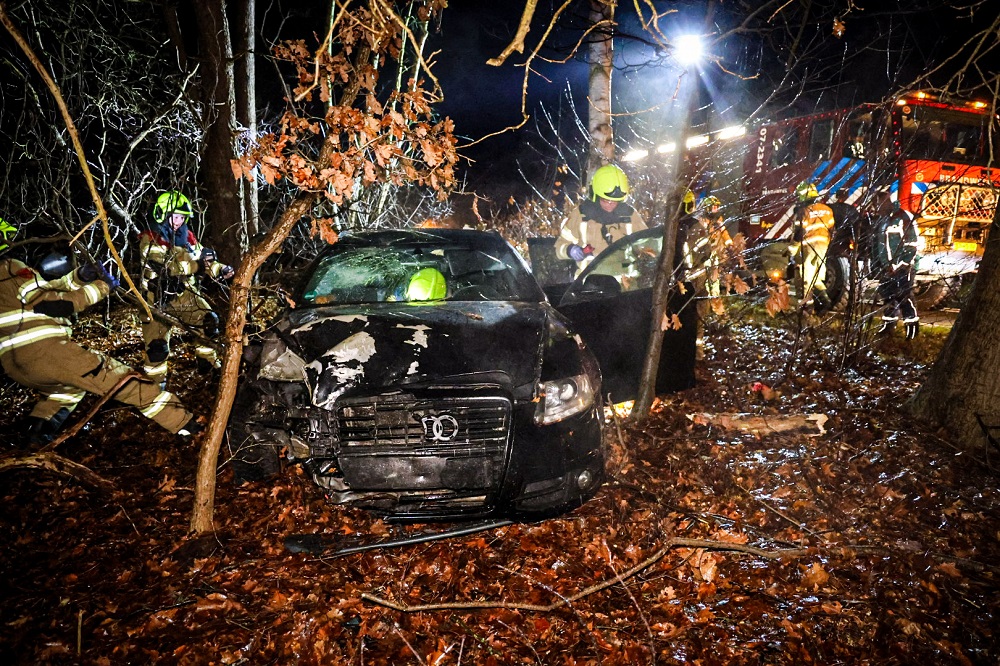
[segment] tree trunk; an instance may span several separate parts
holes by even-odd
[[[632,415],[633,419],[640,419],[648,415],[653,403],[663,341],[663,322],[670,296],[675,249],[679,221],[682,209],[680,205],[684,186],[678,179],[681,162],[681,149],[670,154],[667,170],[667,180],[673,184],[673,191],[668,193],[664,224],[664,239],[653,287],[652,304],[652,316],[646,353],[641,374],[638,394],[633,406]],[[682,146],[689,127],[693,109],[697,103],[697,75],[693,70],[680,73],[681,80],[678,89],[687,92],[689,98],[678,96],[676,106],[678,113],[675,129],[677,146]]]
[[[588,162],[588,173],[592,174],[597,168],[614,160],[615,154],[612,125],[611,100],[611,78],[613,63],[613,25],[616,0],[591,0],[591,22],[594,26],[601,22],[603,28],[594,31],[590,49],[589,99],[588,112],[588,128],[591,138],[590,152]]]
[[[244,141],[254,143],[257,137],[256,117],[255,66],[255,0],[237,0],[234,10],[235,58],[235,83],[236,119],[242,128]],[[259,232],[258,220],[259,216],[258,185],[255,176],[254,180],[240,179],[239,184],[242,189],[242,207],[244,227],[248,238],[254,238]],[[246,245],[240,249],[247,250]]]
[[[243,348],[243,332],[246,323],[249,290],[255,275],[265,260],[278,250],[298,221],[309,215],[319,195],[313,192],[302,192],[295,198],[263,240],[253,246],[241,261],[233,279],[230,305],[225,328],[225,348],[222,359],[221,378],[208,429],[204,436],[199,455],[195,484],[195,495],[190,526],[190,532],[201,535],[212,531],[214,523],[214,503],[219,451],[235,397]],[[329,167],[339,148],[339,136],[331,133],[325,140],[317,161],[321,168]],[[343,106],[353,106],[361,88],[360,79],[356,77],[344,91],[340,101]],[[371,56],[371,49],[364,44],[356,51],[356,63],[366,62]]]
[[[233,175],[231,163],[235,156],[234,135],[236,127],[233,53],[224,0],[207,0],[193,3],[198,26],[202,74],[202,84],[206,133],[202,159],[202,180],[206,187],[209,207],[208,218],[212,223],[205,228],[206,244],[214,248],[223,260],[233,263],[246,245],[246,232],[243,226],[242,203],[239,186]]]
[[[1000,427],[1000,345],[996,344],[996,332],[1000,327],[1000,208],[994,214],[989,236],[969,300],[962,309],[926,381],[907,405],[907,409],[917,418],[937,427],[943,427],[952,434],[958,444],[969,451],[978,451],[989,442],[983,426]],[[995,441],[1000,430],[993,429],[992,434]]]

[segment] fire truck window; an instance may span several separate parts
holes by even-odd
[[[809,149],[809,160],[812,162],[829,159],[831,155],[831,146],[833,137],[834,121],[832,119],[817,122],[813,125],[810,136]]]
[[[866,157],[869,128],[870,124],[870,117],[867,116],[863,117],[855,117],[850,119],[847,124],[844,141],[843,157],[850,159],[863,159]]]
[[[797,156],[797,151],[799,135],[798,128],[791,127],[782,135],[778,136],[773,139],[770,166],[774,168],[786,166],[794,162]]]

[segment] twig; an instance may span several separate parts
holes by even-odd
[[[750,491],[738,484],[735,484],[738,488],[746,494],[752,499],[758,502],[764,507],[792,524],[808,533],[815,538],[819,538],[819,535],[814,531],[805,526],[805,522],[798,521],[779,510],[771,506],[767,503],[754,496]]]
[[[573,595],[565,596],[551,604],[532,604],[517,602],[479,601],[412,605],[395,603],[377,595],[367,592],[361,594],[361,599],[405,613],[444,610],[471,610],[501,608],[515,610],[542,612],[549,612],[607,588],[633,576],[656,563],[672,549],[684,547],[714,550],[741,552],[772,560],[788,557],[800,556],[816,551],[809,548],[770,551],[742,544],[699,539],[679,538],[668,539],[665,545],[648,558],[623,573],[612,578],[590,586]]]

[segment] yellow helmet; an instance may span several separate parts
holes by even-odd
[[[721,208],[721,200],[717,197],[713,195],[709,195],[702,199],[699,205],[699,211],[707,213],[717,213],[719,208]]]
[[[628,195],[630,190],[626,174],[616,165],[609,164],[601,167],[596,170],[591,180],[592,200],[596,201],[599,198],[615,201],[623,201]]]
[[[694,193],[691,189],[686,189],[682,200],[683,206],[683,212],[688,215],[692,214],[695,210],[696,206],[696,198]]]
[[[447,296],[447,286],[445,277],[439,270],[433,267],[426,267],[417,271],[410,279],[407,290],[407,301],[419,301],[442,300]]]
[[[18,231],[17,227],[8,223],[2,218],[0,218],[0,251],[6,250],[11,242],[12,242]]]
[[[819,197],[818,189],[814,183],[807,181],[803,181],[795,188],[795,194],[800,202],[805,202]]]
[[[173,213],[178,213],[186,217],[193,216],[193,211],[190,200],[183,194],[177,191],[168,191],[159,195],[153,209],[153,216],[154,220],[157,224],[161,224],[167,220]]]

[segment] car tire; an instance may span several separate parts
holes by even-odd
[[[953,292],[957,293],[960,283],[959,278],[944,278],[929,282],[925,282],[914,284],[913,295],[914,301],[918,311],[932,310],[940,306],[945,299],[950,296]]]

